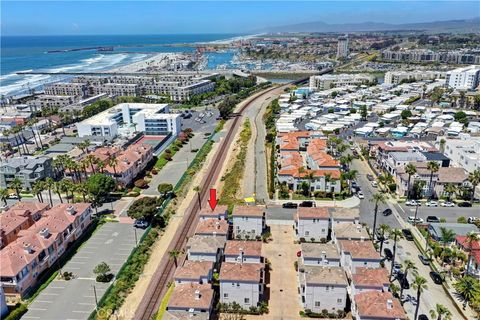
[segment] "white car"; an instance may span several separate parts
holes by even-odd
[[[427,207],[437,207],[438,205],[439,204],[435,201],[428,201],[426,204]]]
[[[10,193],[7,198],[10,199],[18,199],[18,197],[16,193]]]
[[[405,205],[410,206],[421,206],[420,202],[419,202],[415,200],[409,200],[405,202]]]
[[[357,197],[360,199],[364,199],[364,195],[362,191],[358,191],[360,192],[357,192]]]
[[[469,217],[467,221],[469,222],[467,223],[473,224],[480,219],[476,217]]]
[[[408,222],[413,224],[414,223],[422,223],[425,221],[421,218],[418,218],[417,216],[416,220],[414,216],[409,216],[407,219]]]
[[[378,184],[376,181],[372,181],[371,185],[373,186],[371,187],[377,188]]]
[[[446,201],[448,202],[442,202],[440,205],[443,207],[453,207],[455,206],[454,203],[450,202]]]

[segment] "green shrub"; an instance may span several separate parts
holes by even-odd
[[[3,319],[5,320],[19,320],[28,310],[27,304],[23,303],[21,304],[17,304],[13,310]]]

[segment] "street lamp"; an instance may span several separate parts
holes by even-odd
[[[95,310],[98,311],[98,301],[97,296],[96,289],[95,285],[92,285],[94,293],[95,303]]]
[[[137,232],[137,228],[134,228],[134,232],[136,247],[138,245]]]
[[[419,205],[417,204],[416,206],[413,225],[415,228],[417,221],[417,217],[418,209]]]

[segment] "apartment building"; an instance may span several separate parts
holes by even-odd
[[[446,86],[456,89],[461,90],[476,90],[480,83],[480,66],[473,65],[467,67],[459,68],[446,72]]]
[[[213,309],[214,291],[210,284],[201,284],[188,283],[184,284],[176,284],[168,302],[167,311],[167,318],[174,319],[177,317],[177,319],[209,319]]]
[[[235,239],[255,239],[261,237],[266,227],[265,220],[265,208],[260,206],[235,206],[232,213],[233,229],[233,234]]]
[[[326,241],[329,235],[330,215],[328,209],[323,207],[315,207],[311,208],[303,207],[299,207],[295,216],[295,223],[296,235],[297,239],[303,239],[307,241]]]
[[[52,158],[44,156],[31,157],[27,156],[8,158],[0,162],[0,188],[8,188],[13,180],[17,178],[22,182],[23,189],[30,190],[36,181],[45,179],[45,178],[54,176],[53,171],[53,163]]]
[[[332,228],[336,225],[342,223],[346,223],[359,224],[360,216],[360,210],[357,208],[329,208],[330,213],[331,217],[331,224]]]
[[[227,238],[229,231],[229,225],[226,220],[214,219],[204,219],[199,221],[195,230],[195,235],[206,236],[220,236],[224,238]]]
[[[0,250],[0,270],[1,284],[5,291],[5,295],[14,299],[22,297],[35,285],[39,275],[54,264],[59,257],[65,252],[69,244],[77,240],[87,229],[91,221],[92,208],[90,203],[77,203],[75,204],[59,204],[44,212],[41,218],[33,225],[25,230],[21,230],[18,234],[18,238]]]
[[[0,249],[17,239],[20,231],[29,229],[36,221],[40,220],[42,216],[50,206],[47,204],[35,202],[18,202],[5,211],[0,216]]]
[[[390,283],[388,270],[385,268],[374,268],[358,267],[356,269],[356,273],[351,276],[351,291],[352,297],[359,293],[367,291],[374,291],[385,292],[389,291],[389,287]]]
[[[92,86],[90,90],[92,95],[96,95],[104,93],[110,96],[134,96],[132,97],[140,96],[142,92],[140,84],[134,84],[112,83],[102,83],[104,84],[96,85]]]
[[[180,114],[170,114],[168,104],[123,103],[122,103],[100,113],[76,124],[79,137],[90,136],[118,136],[120,128],[130,127],[138,132],[142,132],[146,135],[170,135],[177,136],[181,129]]]
[[[222,259],[224,249],[226,241],[225,237],[218,236],[214,237],[210,236],[206,236],[194,235],[188,239],[186,248],[188,260],[199,261],[208,261],[216,263],[220,262]]]
[[[184,264],[180,267],[176,269],[174,276],[175,285],[176,284],[194,283],[201,284],[206,284],[211,282],[213,276],[214,262],[210,261],[199,261],[185,260]]]
[[[70,95],[51,95],[45,94],[43,95],[39,95],[35,97],[36,98],[27,102],[29,107],[32,112],[39,112],[46,108],[60,108],[68,106],[74,104],[77,100],[76,96]]]
[[[332,243],[327,243],[323,244],[319,243],[301,243],[301,256],[299,259],[299,270],[304,266],[335,266],[339,267],[341,258],[340,254],[336,245]]]
[[[324,310],[328,310],[328,312],[337,312],[338,310],[342,310],[346,309],[348,281],[345,272],[342,267],[337,267],[329,266],[325,267],[321,266],[305,266],[303,270],[299,272],[299,278],[301,298],[304,309],[308,309],[316,313],[320,313]]]
[[[370,83],[376,79],[372,76],[367,74],[342,74],[332,75],[329,74],[325,75],[315,75],[310,77],[309,84],[310,89],[316,91],[342,87],[364,85]]]
[[[83,97],[88,95],[88,86],[84,83],[72,83],[60,82],[58,83],[44,84],[44,90],[45,94],[55,96],[62,95],[66,96]]]
[[[366,291],[356,294],[352,300],[352,315],[358,320],[375,320],[379,319],[386,320],[406,320],[408,318],[398,299],[394,298],[391,292]]]
[[[340,58],[344,58],[348,57],[349,52],[348,43],[348,35],[346,35],[338,38],[337,47],[337,53],[336,55],[337,59]]]
[[[263,263],[262,250],[262,241],[246,241],[232,240],[228,240],[226,243],[224,253],[224,261],[234,263]]]
[[[444,150],[445,155],[450,158],[454,166],[464,168],[468,173],[472,173],[476,170],[480,169],[480,137],[473,137],[469,135],[460,135],[458,139],[446,139]]]
[[[354,224],[350,222],[344,222],[342,223],[337,223],[332,226],[332,242],[336,243],[341,240],[366,240],[370,238],[370,237],[365,227],[360,224]]]
[[[480,64],[480,56],[472,53],[460,51],[447,51],[437,52],[432,50],[424,49],[415,49],[413,50],[402,50],[400,51],[384,50],[381,55],[381,59],[387,61],[398,61],[421,62],[439,62],[457,64]]]
[[[367,240],[339,240],[337,243],[339,249],[341,253],[341,264],[346,270],[348,275],[355,274],[358,267],[362,267],[379,268],[382,260],[379,254],[375,249],[371,241]]]
[[[228,208],[228,206],[224,205],[217,205],[213,210],[209,207],[211,206],[206,206],[201,209],[199,213],[199,216],[200,220],[214,219],[221,220],[225,220],[227,216]]]
[[[447,73],[439,71],[389,71],[385,73],[384,80],[384,84],[393,85],[397,85],[406,82],[412,82],[417,81],[428,80],[445,79]]]
[[[247,310],[251,307],[257,307],[261,299],[261,296],[264,292],[264,282],[265,276],[264,265],[260,263],[240,263],[224,262],[221,267],[219,276],[220,292],[220,302],[228,304],[234,302],[240,305],[242,308]]]

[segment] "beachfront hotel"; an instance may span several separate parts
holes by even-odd
[[[96,115],[76,124],[79,137],[90,136],[108,136],[115,137],[124,133],[133,131],[142,132],[146,135],[157,136],[168,136],[170,135],[177,136],[181,129],[180,116],[177,114],[169,114],[169,104],[122,103],[115,106]]]

